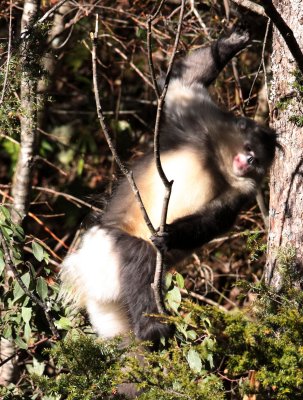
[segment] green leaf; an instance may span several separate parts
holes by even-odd
[[[84,159],[82,158],[80,159],[79,160],[77,166],[77,173],[80,177],[81,176],[84,168]]]
[[[29,323],[27,322],[24,327],[24,338],[25,338],[27,343],[28,343],[31,337],[31,328]]]
[[[30,279],[30,274],[31,273],[27,272],[21,277],[22,282],[23,282],[27,289],[29,288],[31,277]]]
[[[193,330],[189,330],[188,332],[187,330],[187,335],[190,340],[196,340],[197,338],[197,333]]]
[[[32,246],[33,254],[36,259],[41,262],[43,260],[44,256],[44,250],[42,246],[38,243],[36,242],[32,242]]]
[[[169,289],[170,285],[171,287],[172,279],[173,275],[172,274],[168,272],[165,277],[165,288],[168,289]]]
[[[1,250],[0,248],[0,276],[4,270],[5,266],[4,258],[3,253]]]
[[[59,329],[67,330],[71,328],[72,327],[72,323],[71,322],[68,318],[64,317],[62,317],[59,319],[61,320],[55,321],[55,326]]]
[[[176,282],[179,288],[183,289],[184,287],[184,279],[182,275],[178,273],[176,275]]]
[[[18,225],[13,225],[11,226],[15,237],[21,242],[25,241],[24,240],[24,232],[22,228]]]
[[[173,289],[167,292],[166,299],[170,308],[177,313],[178,311],[178,309],[181,303],[181,294],[179,289],[175,286]]]
[[[44,372],[45,366],[44,362],[40,362],[36,359],[34,357],[33,361],[33,365],[29,365],[28,364],[27,369],[30,374],[34,374],[40,376],[42,376]],[[34,399],[34,397],[31,397],[31,399]]]
[[[11,339],[12,335],[12,326],[10,325],[6,325],[3,331],[3,337],[7,339]]]
[[[214,368],[213,355],[214,354],[209,353],[207,356],[207,360],[209,363],[211,368]]]
[[[22,307],[21,312],[22,317],[25,323],[28,323],[30,321],[32,314],[32,308],[30,307]]]
[[[188,335],[186,330],[188,325],[187,324],[177,323],[176,322],[176,327],[179,332],[182,333],[182,334],[185,338],[186,340],[188,337]]]
[[[1,227],[0,225],[0,228],[2,232],[2,233],[7,241],[10,241],[12,237],[12,233],[13,233],[12,229],[7,226],[2,225]]]
[[[5,206],[1,205],[0,208],[1,213],[2,213],[6,220],[6,221],[10,222],[11,220],[10,212],[9,211]]]
[[[24,295],[24,291],[23,290],[19,284],[17,280],[16,280],[14,284],[13,294],[14,300],[13,298],[13,302],[15,302]],[[21,278],[21,279],[28,290],[29,287],[30,281],[30,276],[29,272],[26,272]]]
[[[193,372],[197,373],[201,372],[202,368],[202,364],[201,359],[199,354],[196,350],[192,349],[191,348],[188,352],[187,357],[186,356],[189,366]]]
[[[41,299],[44,300],[47,298],[48,294],[48,287],[46,282],[44,278],[42,277],[38,277],[36,287],[37,292]]]
[[[19,336],[15,338],[15,342],[17,346],[18,347],[22,349],[27,349],[28,347],[27,343],[25,342],[19,337]]]

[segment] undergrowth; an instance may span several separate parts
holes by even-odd
[[[242,290],[256,292],[257,300],[250,308],[242,311],[225,312],[214,307],[200,305],[189,302],[182,303],[178,309],[178,315],[171,318],[178,328],[174,337],[170,342],[157,351],[151,351],[146,347],[136,345],[122,346],[120,340],[102,341],[77,330],[71,330],[62,341],[55,345],[49,352],[49,357],[55,366],[56,372],[49,376],[32,370],[32,397],[25,397],[12,388],[0,391],[4,400],[15,399],[35,399],[52,400],[67,399],[71,400],[110,399],[125,399],[118,391],[120,383],[132,383],[136,385],[139,400],[166,400],[189,399],[205,400],[242,399],[245,394],[256,395],[256,399],[296,400],[302,399],[303,385],[303,295],[299,289],[295,289],[288,281],[279,294],[261,284],[253,286],[243,283]]]

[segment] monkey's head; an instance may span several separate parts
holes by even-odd
[[[252,178],[257,181],[262,179],[273,161],[276,147],[278,147],[276,132],[269,128],[262,126],[247,118],[239,118],[236,122],[240,140],[240,146],[238,146],[236,155],[233,158],[233,172],[236,176]]]

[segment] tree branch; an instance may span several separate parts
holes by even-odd
[[[154,133],[154,157],[158,173],[162,181],[165,188],[165,195],[164,195],[159,233],[164,233],[165,228],[169,203],[173,181],[168,181],[161,164],[160,153],[160,128],[163,108],[174,62],[181,34],[181,30],[185,7],[185,0],[181,0],[181,6],[177,32],[171,57],[169,63],[161,95],[155,79],[153,64],[151,54],[151,23],[156,17],[160,11],[160,7],[164,4],[162,1],[155,14],[148,18],[148,49],[150,69],[156,93],[158,97],[157,110]],[[165,309],[162,290],[163,272],[163,253],[157,249],[156,266],[153,285],[152,286],[157,306],[158,312],[161,314],[165,312]]]
[[[121,160],[116,150],[106,125],[102,109],[101,104],[98,87],[97,62],[97,56],[96,56],[98,40],[98,16],[96,13],[95,33],[91,33],[92,45],[92,56],[93,78],[93,83],[97,113],[101,128],[114,158],[121,171],[128,181],[139,205],[146,224],[150,230],[151,234],[155,234],[155,230],[150,220],[145,208],[140,194],[137,186],[133,177],[133,172],[127,169]]]
[[[8,42],[7,55],[6,64],[5,75],[3,85],[0,102],[0,106],[2,104],[4,99],[7,83],[9,71],[9,65],[11,56],[12,38],[12,0],[10,0],[9,17],[8,37]]]
[[[27,213],[29,205],[29,199],[31,180],[31,174],[33,165],[36,137],[37,115],[37,80],[33,75],[32,69],[29,61],[37,57],[33,48],[34,44],[30,41],[30,37],[25,34],[37,19],[39,10],[39,0],[25,0],[21,23],[21,37],[24,37],[21,47],[21,90],[20,97],[21,109],[20,122],[21,126],[20,145],[20,150],[17,164],[14,176],[12,190],[12,194],[14,198],[14,209],[12,213],[12,217],[15,223],[20,223]]]

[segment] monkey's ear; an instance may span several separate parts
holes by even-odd
[[[184,58],[181,62],[177,63],[176,67],[173,71],[173,77],[181,79],[186,84],[191,84],[195,82],[201,83],[207,86],[215,80],[228,61],[247,45],[249,41],[249,34],[247,30],[235,29],[232,33],[219,39],[211,44],[210,46],[201,48],[194,51]]]

